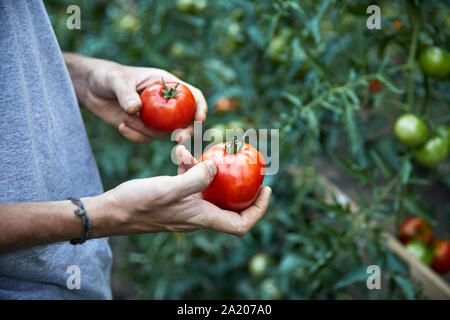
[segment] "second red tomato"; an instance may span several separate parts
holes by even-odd
[[[444,240],[437,240],[433,243],[434,251],[434,256],[432,264],[432,268],[439,273],[444,274],[450,272],[450,241]]]
[[[239,211],[249,207],[255,200],[264,179],[264,175],[261,171],[265,166],[265,162],[263,156],[251,145],[244,143],[234,148],[233,143],[221,143],[214,146],[207,150],[202,156],[202,161],[211,160],[215,162],[217,166],[217,173],[212,183],[203,192],[205,199],[224,209]],[[234,141],[238,144],[241,142]]]
[[[433,231],[431,227],[428,222],[421,218],[416,216],[412,216],[404,220],[400,226],[398,230],[399,234],[399,240],[404,244],[408,243],[411,241],[416,240],[426,244],[431,242],[433,238]]]

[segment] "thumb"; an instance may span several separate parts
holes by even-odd
[[[180,200],[192,194],[202,191],[211,184],[217,172],[217,168],[214,162],[210,160],[207,160],[196,165],[183,174],[173,177],[173,182],[171,190],[172,202]]]
[[[141,106],[141,100],[136,90],[136,86],[134,82],[130,80],[123,76],[119,76],[114,79],[113,85],[113,89],[117,99],[122,109],[126,112],[130,114],[134,114],[140,110]]]

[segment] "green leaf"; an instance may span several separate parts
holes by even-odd
[[[333,287],[334,291],[335,290],[341,289],[350,285],[358,282],[362,282],[366,281],[369,275],[366,271],[368,269],[363,266],[349,272],[336,283]]]
[[[290,254],[286,256],[282,259],[282,260],[279,267],[279,272],[283,274],[286,274],[291,272],[296,268],[306,268],[310,267],[313,263],[312,261],[306,258],[300,256],[298,255]]]
[[[403,292],[408,300],[413,300],[415,297],[415,291],[414,286],[410,279],[407,278],[403,276],[398,275],[394,275],[394,279],[396,283],[400,288]]]
[[[381,158],[378,154],[373,148],[369,153],[372,158],[382,173],[385,179],[386,178],[390,178],[392,175],[392,173]]]

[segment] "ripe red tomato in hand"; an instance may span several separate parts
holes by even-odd
[[[421,242],[426,244],[431,242],[433,238],[433,231],[430,225],[422,218],[416,216],[412,216],[404,220],[401,224],[398,229],[399,239],[404,245],[414,240]]]
[[[140,117],[143,123],[150,128],[159,131],[166,131],[170,132],[178,129],[187,127],[192,121],[194,117],[196,109],[196,104],[195,99],[191,91],[184,85],[180,83],[163,81],[162,83],[154,83],[146,87],[141,95],[142,107],[140,113]]]
[[[215,161],[217,168],[217,173],[212,183],[202,193],[206,200],[224,209],[236,211],[242,210],[250,206],[255,200],[258,194],[264,179],[264,174],[265,162],[263,157],[260,152],[250,145],[245,143],[239,142],[234,138],[231,143],[221,143],[213,146],[206,151],[202,156],[201,161],[210,160]]]
[[[432,268],[437,272],[443,274],[444,274],[450,271],[450,241],[446,240],[437,240],[433,242],[434,252],[434,256],[432,264]]]

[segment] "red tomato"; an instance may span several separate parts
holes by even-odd
[[[265,162],[263,156],[251,145],[237,141],[237,139],[233,139],[232,143],[222,143],[215,145],[207,150],[202,156],[201,161],[210,160],[214,161],[217,166],[217,173],[211,185],[203,191],[205,199],[222,208],[235,211],[240,211],[250,206],[255,200],[257,196],[264,179],[264,174],[262,170],[265,166]]]
[[[195,99],[190,90],[184,84],[173,82],[164,82],[160,83],[155,83],[147,86],[141,95],[142,107],[140,113],[140,117],[143,123],[149,128],[160,131],[173,131],[177,129],[187,127],[193,120],[196,109],[196,104]]]
[[[382,88],[382,82],[376,79],[371,81],[370,81],[368,86],[369,90],[369,92],[373,94],[376,93],[380,92]]]
[[[215,108],[218,113],[223,113],[230,110],[235,110],[237,107],[237,102],[236,100],[232,98],[222,97],[216,103]]]
[[[416,216],[412,216],[404,220],[399,227],[399,240],[404,244],[408,243],[413,240],[417,240],[418,241],[426,244],[431,242],[433,238],[433,232],[431,227],[428,222],[421,218]]]
[[[433,242],[434,252],[434,256],[432,264],[432,268],[437,272],[443,274],[444,274],[450,271],[450,241],[446,240],[437,240]]]

